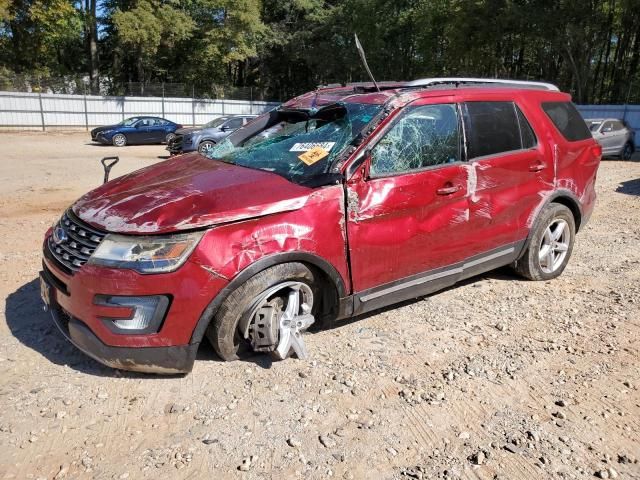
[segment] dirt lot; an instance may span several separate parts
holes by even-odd
[[[3,153],[0,169],[0,306],[4,320],[0,326],[0,478],[93,478],[98,479],[169,478],[324,479],[329,477],[390,479],[423,478],[533,479],[550,478],[640,478],[640,179],[640,162],[605,161],[598,177],[599,202],[591,222],[579,235],[573,257],[564,275],[555,281],[535,283],[520,280],[505,270],[478,277],[458,287],[307,337],[311,360],[272,363],[262,356],[247,362],[219,363],[208,345],[202,347],[192,374],[177,378],[153,377],[110,370],[85,357],[64,340],[40,307],[37,276],[40,266],[40,243],[45,230],[75,198],[101,182],[100,157],[117,152],[122,160],[113,170],[116,176],[160,160],[166,154],[162,146],[116,148],[89,145],[87,133],[0,134]]]

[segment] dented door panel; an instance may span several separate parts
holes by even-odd
[[[472,173],[470,177],[475,178],[475,186],[471,190],[469,196],[470,226],[478,235],[478,240],[474,245],[475,250],[472,254],[488,251],[503,245],[519,241],[527,237],[529,229],[527,225],[530,217],[537,207],[543,194],[554,190],[552,153],[533,149],[497,155],[472,161],[468,167]],[[536,171],[531,171],[532,166],[539,165],[543,169]]]
[[[467,171],[463,165],[457,164],[419,172],[384,178],[364,180],[356,179],[348,184],[349,207],[348,216],[348,229],[353,286],[355,291],[360,291],[441,266],[454,263],[466,256],[465,247],[470,241],[468,228]],[[438,195],[437,190],[449,185],[457,188],[457,192],[447,195]]]

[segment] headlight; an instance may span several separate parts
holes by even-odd
[[[105,135],[109,134],[113,132],[113,130],[106,130],[98,132],[98,135]]]
[[[141,237],[108,234],[91,256],[88,262],[90,264],[121,268],[132,269],[142,273],[149,273],[170,272],[181,266],[194,249],[205,232],[195,232],[193,233],[172,235],[164,237],[157,237],[153,236]]]
[[[191,132],[191,135],[195,134],[199,134],[202,133],[202,130],[195,130]]]

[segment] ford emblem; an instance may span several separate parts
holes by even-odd
[[[58,245],[68,240],[68,236],[66,232],[63,228],[58,226],[54,229],[53,236],[54,243]]]

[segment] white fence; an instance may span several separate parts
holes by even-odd
[[[244,114],[259,114],[276,107],[279,103],[256,101],[236,100],[147,97],[114,97],[32,93],[0,92],[0,128],[46,129],[50,127],[61,128],[86,128],[117,123],[128,117],[144,115],[163,117],[183,125],[200,125],[220,116]]]
[[[115,97],[7,92],[0,92],[0,128],[46,129],[50,127],[61,128],[86,128],[117,123],[128,117],[142,115],[160,116],[184,125],[201,125],[222,115],[259,114],[276,107],[278,103],[272,102],[237,100],[148,97]],[[607,117],[624,119],[637,133],[636,138],[640,138],[640,105],[577,105],[578,109],[584,118],[600,118]]]

